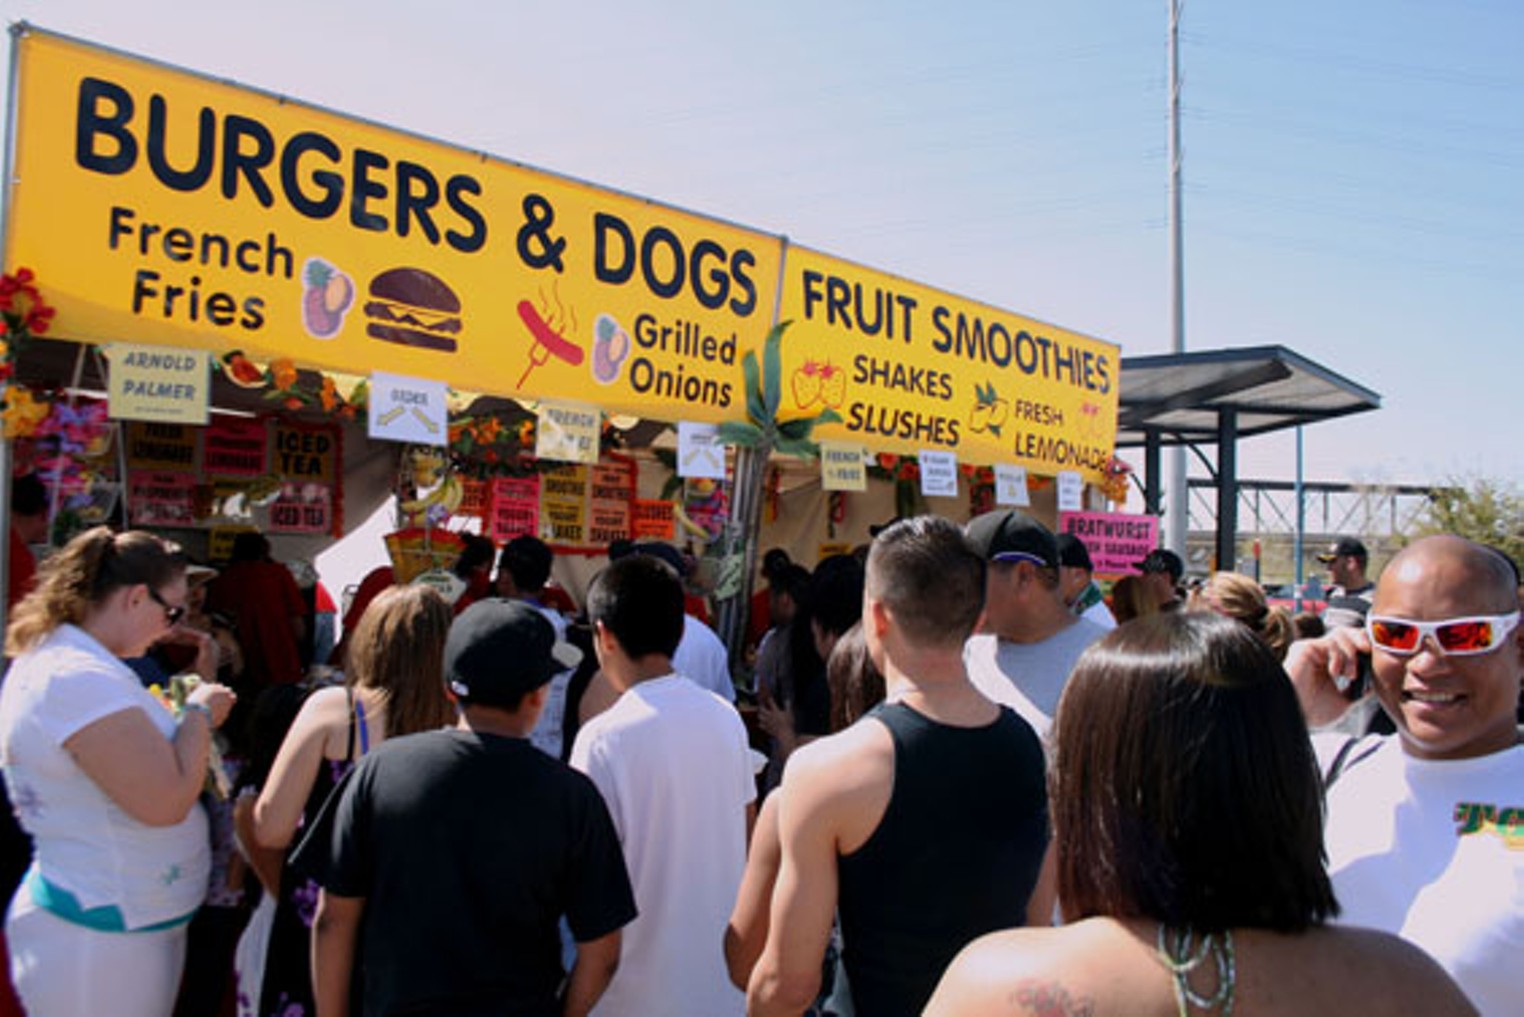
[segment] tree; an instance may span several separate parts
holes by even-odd
[[[1458,480],[1445,487],[1435,487],[1423,517],[1416,528],[1415,535],[1451,533],[1492,546],[1511,556],[1515,562],[1524,563],[1524,499],[1516,485],[1489,478],[1475,478],[1469,481]]]

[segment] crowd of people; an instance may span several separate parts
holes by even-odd
[[[804,566],[778,548],[764,556],[741,681],[683,578],[691,563],[668,544],[619,544],[576,606],[551,582],[554,552],[535,537],[464,543],[455,600],[379,569],[361,585],[330,658],[299,585],[253,533],[219,574],[152,533],[91,529],[25,572],[6,628],[0,747],[9,802],[32,845],[4,923],[14,999],[0,1013],[199,1017],[803,1015],[1524,1014],[1514,959],[1524,955],[1524,637],[1518,567],[1500,551],[1449,535],[1414,540],[1371,579],[1365,545],[1344,537],[1325,552],[1331,586],[1322,617],[1294,618],[1249,577],[1220,571],[1187,586],[1180,557],[1157,549],[1105,592],[1084,543],[1016,510],[995,510],[961,525],[931,515],[893,521],[860,551]]]

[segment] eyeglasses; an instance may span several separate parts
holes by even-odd
[[[1375,647],[1393,654],[1410,655],[1418,652],[1425,637],[1431,638],[1445,654],[1459,656],[1488,653],[1500,646],[1520,621],[1520,613],[1516,611],[1508,614],[1474,616],[1428,622],[1382,616],[1369,616],[1366,625],[1368,636]]]
[[[173,626],[185,615],[186,609],[185,605],[171,605],[155,590],[150,586],[146,586],[147,591],[150,598],[164,609],[168,625]]]

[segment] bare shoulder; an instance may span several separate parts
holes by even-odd
[[[1332,981],[1360,1001],[1361,1012],[1373,1015],[1421,1013],[1435,1017],[1470,1015],[1477,1012],[1447,972],[1422,949],[1392,934],[1375,930],[1351,927],[1331,927],[1310,933],[1319,941],[1315,953],[1340,976]]]
[[[1094,1017],[1115,1012],[1118,998],[1125,999],[1125,1012],[1147,1015],[1157,1010],[1150,990],[1157,988],[1158,976],[1127,931],[1108,920],[1090,920],[1063,927],[1015,929],[986,935],[963,949],[946,972],[925,1012],[928,1017],[949,1017],[975,1013],[992,1017]]]
[[[812,741],[789,756],[780,790],[780,827],[790,830],[821,822],[832,829],[839,848],[847,852],[866,839],[880,820],[893,788],[894,758],[893,741],[887,729],[876,722],[858,722],[842,732]]]

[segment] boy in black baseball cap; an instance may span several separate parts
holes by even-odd
[[[545,702],[550,677],[576,663],[575,649],[558,641],[552,626],[533,606],[491,598],[471,605],[454,621],[445,646],[445,681],[462,710],[458,727],[388,741],[364,758],[335,791],[292,860],[323,887],[314,926],[314,980],[320,1013],[350,1013],[350,983],[357,970],[365,1017],[389,1014],[586,1013],[602,994],[618,964],[622,928],[637,914],[619,840],[601,795],[591,781],[535,748],[528,740]],[[569,977],[562,969],[558,922],[564,916],[579,947]]]

